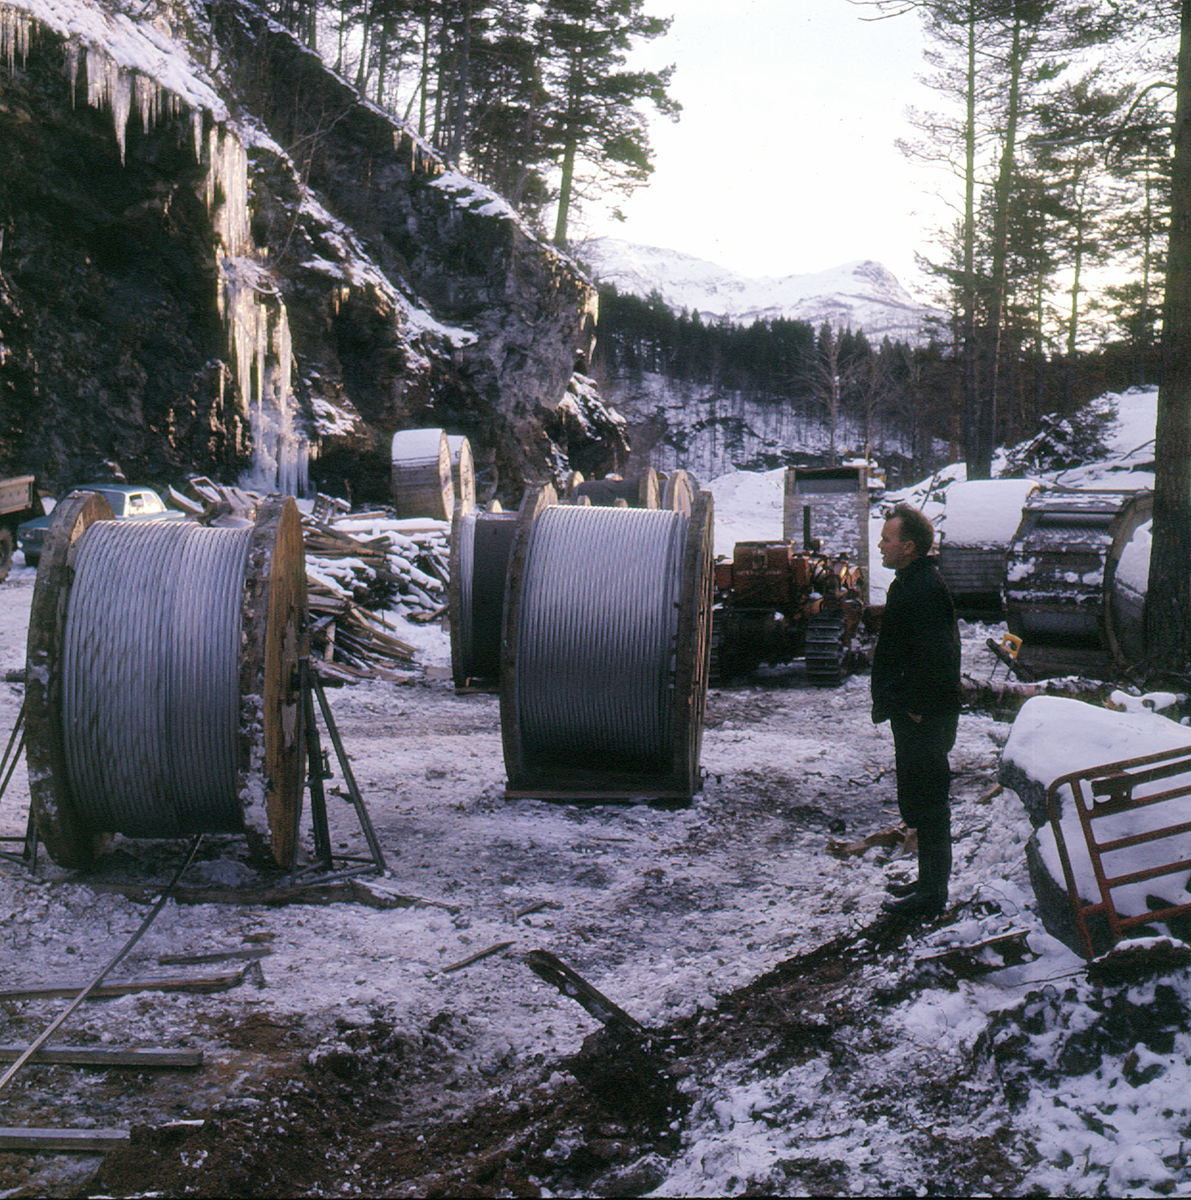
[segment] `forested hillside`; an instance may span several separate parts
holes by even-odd
[[[938,106],[909,114],[914,131],[902,146],[907,156],[938,169],[939,189],[954,216],[918,251],[936,286],[931,301],[946,314],[933,345],[921,350],[852,349],[861,330],[836,331],[827,352],[791,359],[793,343],[824,349],[818,328],[797,335],[767,320],[751,334],[700,326],[694,313],[672,317],[606,296],[601,332],[606,383],[651,361],[658,372],[820,409],[830,422],[832,402],[862,426],[878,410],[892,423],[904,412],[966,460],[972,477],[988,475],[994,446],[1018,442],[1035,430],[1041,414],[1066,414],[1105,390],[1160,382],[1158,344],[1169,208],[1175,23],[1171,6],[1086,0],[875,0],[857,6],[859,18],[921,20],[927,36],[926,79]],[[634,70],[638,49],[659,38],[664,61],[668,20],[648,14],[644,0],[508,0],[277,0],[271,11],[371,101],[408,121],[448,159],[506,196],[523,217],[563,246],[581,205],[646,183],[653,169],[649,121],[680,116],[670,91],[671,71]]]
[[[553,207],[553,241],[565,246],[571,211],[583,201],[613,190],[629,190],[645,182],[653,170],[646,118],[653,112],[676,118],[680,107],[667,94],[672,67],[655,72],[629,66],[631,50],[664,34],[671,21],[645,13],[640,0],[349,0],[278,0],[269,7],[273,14],[355,86],[360,96],[406,121],[469,176],[501,193],[528,219],[542,224]]]
[[[600,320],[594,372],[606,396],[629,415],[636,456],[650,451],[653,465],[717,471],[737,466],[768,468],[784,463],[826,462],[867,451],[890,469],[893,478],[915,478],[941,464],[964,458],[957,400],[962,393],[962,361],[949,348],[942,328],[926,346],[886,341],[872,345],[863,332],[783,318],[746,325],[703,322],[698,313],[673,313],[656,295],[646,300],[605,287],[600,289]],[[1002,383],[1005,404],[1002,444],[1015,444],[1035,433],[1043,415],[1071,416],[1105,391],[1119,391],[1141,381],[1130,346],[1117,344],[1093,351],[1016,358]],[[701,463],[691,461],[692,449],[711,421],[720,426],[717,450],[703,452]]]

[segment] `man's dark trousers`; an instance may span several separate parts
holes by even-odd
[[[924,714],[920,722],[915,722],[906,714],[899,714],[890,720],[894,740],[898,806],[902,820],[918,832],[919,893],[933,893],[945,897],[952,863],[949,798],[951,777],[948,755],[955,743],[958,725],[958,713]]]

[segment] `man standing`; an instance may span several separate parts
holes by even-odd
[[[919,875],[915,883],[888,888],[894,897],[881,905],[885,912],[906,918],[931,919],[945,909],[952,856],[949,801],[951,774],[948,757],[956,738],[960,705],[960,642],[952,599],[933,561],[927,557],[934,543],[934,526],[919,510],[899,503],[884,524],[879,545],[883,564],[897,573],[888,591],[871,673],[872,719],[877,724],[889,719],[894,740],[898,806],[905,825],[917,830]]]

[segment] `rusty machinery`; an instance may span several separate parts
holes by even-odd
[[[781,665],[805,657],[808,680],[822,684],[838,684],[854,666],[858,654],[853,648],[865,612],[863,572],[843,554],[831,557],[814,548],[798,552],[790,541],[736,543],[732,560],[716,562],[711,667],[713,678],[723,682],[751,671],[762,664]]]

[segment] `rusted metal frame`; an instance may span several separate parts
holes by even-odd
[[[0,798],[2,798],[14,773],[26,740],[24,730],[25,705],[23,701],[0,762]],[[20,854],[0,850],[0,857],[15,862],[36,864],[37,833],[31,807],[27,821],[25,834],[21,837],[9,836],[0,837],[0,843],[22,843]]]
[[[1071,780],[1071,792],[1081,824],[1093,872],[1102,901],[1094,910],[1103,914],[1109,925],[1110,933],[1114,943],[1120,940],[1122,931],[1111,893],[1111,886],[1106,875],[1099,846],[1092,832],[1090,806],[1084,794],[1083,786],[1087,781],[1086,774]],[[1092,910],[1085,905],[1085,915]]]
[[[1177,776],[1191,772],[1191,757],[1180,757],[1158,766],[1154,766],[1142,771],[1131,772],[1121,771],[1092,781],[1091,789],[1098,811],[1105,811],[1104,806],[1115,801],[1132,806],[1144,804],[1162,796],[1134,798],[1133,792],[1139,785]],[[1179,794],[1187,788],[1172,789],[1172,794]],[[1181,756],[1186,752],[1181,750],[1173,752]]]
[[[1060,816],[1056,800],[1057,791],[1062,785],[1071,781],[1071,776],[1064,776],[1051,784],[1047,792],[1046,800],[1049,817],[1077,930],[1087,961],[1091,963],[1095,955],[1083,907],[1079,899],[1079,892],[1062,828]]]
[[[1191,821],[1117,839],[1101,844],[1096,839],[1091,826],[1095,819],[1120,814],[1191,793],[1191,785],[1172,789],[1134,801],[1131,792],[1139,784],[1186,773],[1191,766],[1187,747],[1108,764],[1068,774],[1052,782],[1047,794],[1048,810],[1075,920],[1089,963],[1095,956],[1086,920],[1088,915],[1103,914],[1115,945],[1125,930],[1156,921],[1164,921],[1191,911],[1191,903],[1154,910],[1123,919],[1117,912],[1111,895],[1114,887],[1183,872],[1191,867],[1191,858],[1110,878],[1105,872],[1101,854],[1134,845],[1143,844],[1191,831]],[[1058,789],[1068,785],[1080,820],[1101,900],[1090,905],[1080,901],[1055,799]],[[1094,798],[1089,805],[1082,788],[1086,782]],[[1107,801],[1095,798],[1107,794]]]
[[[1168,875],[1174,874],[1191,869],[1191,859],[1185,859],[1172,864],[1153,867],[1144,869],[1107,879],[1107,885],[1111,888],[1137,882],[1142,882]]]
[[[306,783],[310,797],[314,850],[324,870],[333,870],[332,854],[323,781],[328,777],[315,719],[311,679],[313,673],[309,656],[305,655],[299,662],[301,699],[298,711],[298,740],[306,742],[307,776]]]
[[[1191,822],[1183,822],[1178,824],[1144,832],[1125,836],[1108,842],[1098,843],[1098,848],[1101,854],[1109,853],[1117,850],[1158,840],[1181,833],[1191,831]],[[1101,816],[1117,815],[1117,814],[1092,814],[1092,819]]]

